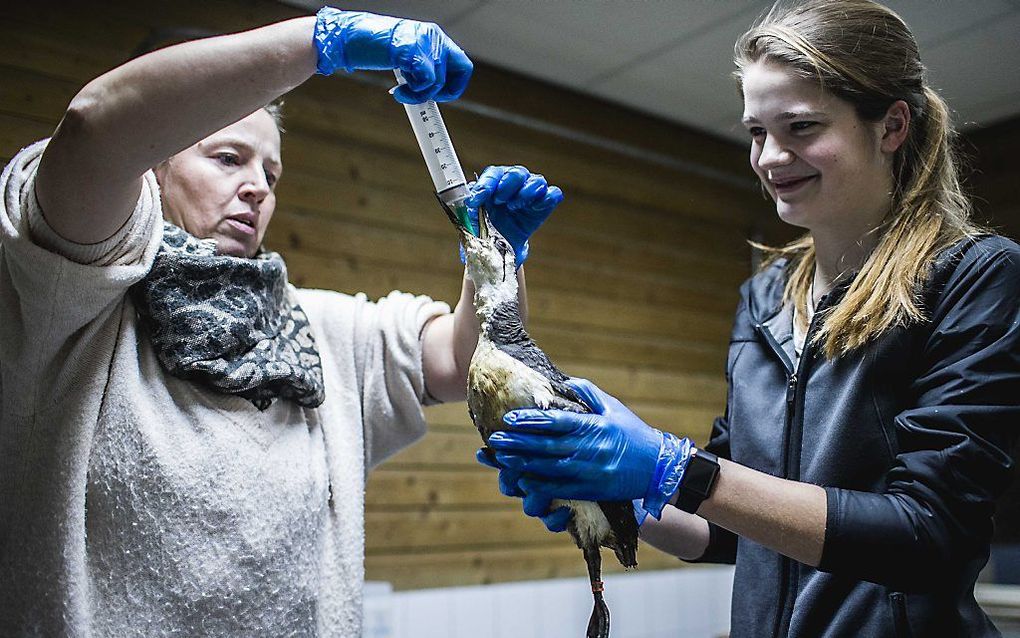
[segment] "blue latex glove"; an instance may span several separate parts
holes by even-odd
[[[317,72],[324,75],[330,75],[341,68],[347,71],[400,69],[407,83],[395,89],[394,96],[400,103],[417,104],[430,100],[443,101],[455,100],[464,92],[474,66],[462,49],[435,24],[357,11],[343,11],[330,7],[324,7],[318,11],[314,35],[314,44],[318,53]]]
[[[522,474],[517,486],[526,494],[538,492],[554,498],[599,501],[613,501],[641,499],[644,510],[658,519],[663,508],[680,486],[692,449],[691,441],[650,427],[620,402],[585,379],[572,379],[567,382],[594,413],[584,414],[555,410],[522,409],[509,412],[503,417],[510,430],[491,434],[488,443],[497,453],[497,461],[501,462],[501,453],[526,457],[518,469]]]
[[[544,222],[564,198],[560,187],[548,184],[544,176],[531,172],[523,166],[488,166],[476,180],[468,185],[471,195],[466,202],[473,227],[478,228],[478,207],[484,206],[491,222],[510,244],[514,251],[516,264],[519,268],[528,257],[529,251],[528,239]]]
[[[572,516],[571,511],[566,507],[551,508],[552,497],[540,492],[535,492],[527,494],[519,488],[518,483],[521,477],[521,468],[525,458],[509,454],[500,454],[500,459],[498,463],[492,461],[486,453],[480,449],[476,454],[476,458],[482,464],[499,470],[499,486],[502,494],[512,497],[519,497],[523,499],[523,511],[529,516],[538,517],[550,532],[561,532],[565,530]]]

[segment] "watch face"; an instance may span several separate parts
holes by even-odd
[[[677,503],[677,508],[690,513],[695,513],[702,501],[708,498],[714,485],[719,469],[717,458],[714,454],[702,451],[701,455],[695,454],[690,460],[680,487],[680,492]]]

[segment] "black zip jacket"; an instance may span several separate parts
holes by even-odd
[[[736,563],[731,616],[731,636],[811,637],[996,636],[1000,635],[973,599],[974,582],[988,558],[995,498],[1009,485],[1013,463],[1010,453],[1020,431],[1020,246],[997,235],[959,242],[937,259],[922,295],[927,322],[893,329],[859,352],[830,361],[808,343],[798,363],[794,364],[791,309],[781,303],[786,271],[784,262],[775,263],[743,284],[727,362],[728,397],[725,417],[716,420],[707,450],[762,472],[826,488],[827,516],[823,554],[819,568],[804,565],[711,524],[711,542],[701,561]],[[847,289],[844,283],[820,301],[816,315],[839,300]],[[817,318],[809,329],[808,342],[819,327]]]

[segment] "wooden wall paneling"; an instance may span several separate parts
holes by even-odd
[[[532,317],[528,326],[529,333],[557,360],[566,359],[597,363],[609,362],[614,364],[627,363],[639,364],[649,369],[658,368],[722,375],[726,356],[726,344],[699,342],[682,338],[670,338],[664,335],[650,336],[607,332],[598,330],[586,330],[573,326],[564,326],[546,321],[540,317]]]
[[[0,64],[0,106],[5,114],[25,116],[29,115],[38,118],[53,118],[58,121],[70,100],[82,86],[73,81],[44,76],[32,71]]]
[[[435,551],[403,554],[393,553],[378,554],[370,550],[366,557],[366,573],[397,583],[406,583],[409,588],[423,588],[436,587],[440,579],[468,585],[476,585],[519,580],[580,577],[587,573],[580,552],[567,536],[560,534],[551,537],[551,541],[536,547],[524,548],[515,547],[456,552],[443,552]],[[664,554],[642,543],[638,552],[638,571],[684,567],[679,560]],[[617,574],[625,571],[613,557],[607,555],[603,561],[603,574]],[[612,604],[612,591],[606,591],[607,601]]]
[[[620,201],[651,210],[682,211],[691,216],[718,222],[747,223],[747,202],[756,200],[753,191],[740,192],[693,177],[684,179],[675,172],[652,166],[638,166],[633,161],[608,153],[576,152],[573,146],[512,125],[496,126],[488,119],[450,107],[444,110],[444,117],[467,171],[479,170],[487,163],[523,163],[531,166],[578,192],[604,192],[607,185],[612,185],[612,195]],[[419,152],[407,130],[406,117],[401,109],[375,87],[353,86],[349,83],[343,86],[343,100],[338,102],[339,95],[309,101],[316,104],[296,109],[289,121],[295,129],[311,134],[318,130],[340,131],[349,138],[362,131],[374,143],[414,155]],[[325,92],[322,80],[339,87],[336,79],[314,78],[294,92],[291,103],[305,105],[305,97]],[[545,162],[539,170],[538,161]]]
[[[23,117],[0,113],[0,153],[3,157],[10,158],[22,148],[35,141],[49,136],[52,132],[54,124],[46,122],[41,122]]]
[[[571,245],[571,237],[562,237],[558,243],[553,232],[543,244],[533,247],[534,259],[528,261],[529,288],[553,289],[582,293],[623,304],[634,303],[654,304],[663,313],[674,307],[696,307],[704,310],[727,312],[733,307],[732,293],[720,294],[720,290],[737,288],[744,275],[737,270],[724,271],[699,282],[698,274],[707,266],[692,258],[677,260],[678,266],[658,272],[651,262],[644,268],[640,267],[639,250],[627,248],[616,252],[633,253],[633,259],[601,255],[599,249],[604,246],[611,251],[613,246],[612,240],[604,239],[599,244]],[[295,210],[282,209],[274,216],[267,245],[286,254],[295,250],[329,258],[378,259],[381,255],[396,268],[421,268],[459,280],[463,270],[456,254],[454,229],[442,218],[449,235],[437,239],[421,233],[408,233],[358,222],[341,221]],[[550,257],[542,253],[542,247],[554,254]]]
[[[528,275],[532,334],[566,372],[594,380],[656,426],[704,440],[725,399],[723,367],[738,284],[749,272],[749,251],[744,240],[764,204],[754,189],[715,182],[699,174],[633,159],[577,141],[552,136],[449,105],[443,112],[468,173],[491,163],[525,163],[565,189],[567,201],[534,240]],[[284,144],[285,173],[278,190],[280,204],[266,243],[284,254],[295,284],[380,296],[397,288],[455,302],[459,296],[462,271],[456,256],[456,236],[434,201],[429,181],[403,111],[380,87],[343,77],[314,78],[287,97]],[[554,535],[520,512],[520,502],[499,495],[495,473],[473,461],[480,442],[462,403],[427,409],[432,431],[420,444],[401,452],[370,475],[367,499],[367,577],[390,580],[399,588],[465,584],[584,574],[583,561],[567,535]],[[263,0],[157,3],[139,12],[136,5],[119,0],[99,6],[89,3],[5,7],[0,39],[0,157],[52,132],[70,98],[91,78],[125,60],[154,27],[198,27],[220,32],[240,30],[296,14],[292,8]],[[743,151],[723,141],[480,64],[466,99],[674,157],[752,182]],[[644,570],[680,566],[680,562],[645,547],[639,557]],[[606,132],[602,123],[612,115],[617,126]]]
[[[661,312],[651,304],[620,304],[572,292],[528,289],[529,307],[534,316],[562,319],[564,323],[644,335],[652,337],[669,336],[717,343],[728,338],[732,320],[727,316],[686,308],[677,308],[668,313]],[[417,292],[446,290],[444,294],[432,293],[439,299],[454,300],[459,293],[459,281],[420,271],[395,270],[367,260],[329,259],[301,253],[287,255],[296,282],[312,287],[352,291],[352,285],[376,298],[394,289],[390,286],[396,282],[399,288]],[[349,272],[357,271],[362,274],[357,278],[345,278],[340,275],[345,269]]]
[[[126,59],[125,51],[130,51],[144,36],[144,31],[140,29],[131,36],[131,43],[126,46],[118,47],[105,38],[86,40],[90,34],[76,32],[70,35],[41,28],[37,25],[5,20],[0,23],[0,58],[6,65],[23,69],[30,69],[47,77],[80,83],[97,76]]]
[[[638,207],[623,207],[605,202],[602,197],[568,191],[566,200],[550,222],[550,226],[570,228],[570,232],[581,237],[617,237],[676,251],[713,257],[729,265],[742,259],[746,261],[747,247],[742,235],[715,221],[705,221]],[[295,170],[327,179],[347,180],[410,195],[424,209],[428,208],[432,195],[426,171],[416,148],[413,155],[374,146],[363,146],[357,141],[344,138],[328,139],[320,135],[311,135],[290,127],[284,139],[284,153],[288,176]],[[424,230],[442,227],[434,221],[441,215],[433,210],[433,215],[425,215],[417,227]],[[548,174],[550,181],[556,184],[556,175]]]
[[[387,463],[387,467],[392,470],[421,471],[429,469],[464,471],[478,469],[474,453],[482,444],[481,438],[469,420],[466,410],[462,411],[451,420],[444,420],[427,409],[426,413],[430,426],[430,432],[422,441],[400,452]],[[718,414],[717,409],[704,407],[660,405],[632,401],[620,394],[621,400],[627,400],[638,414],[661,429],[690,436],[700,443],[706,442],[713,420]]]

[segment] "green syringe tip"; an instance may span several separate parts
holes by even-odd
[[[472,223],[470,216],[468,214],[466,208],[462,212],[462,220],[465,226],[472,235],[479,236],[477,231]]]
[[[460,224],[465,228],[473,235],[477,236],[478,234],[472,222],[468,211],[468,207],[462,202],[456,205],[454,210]]]

